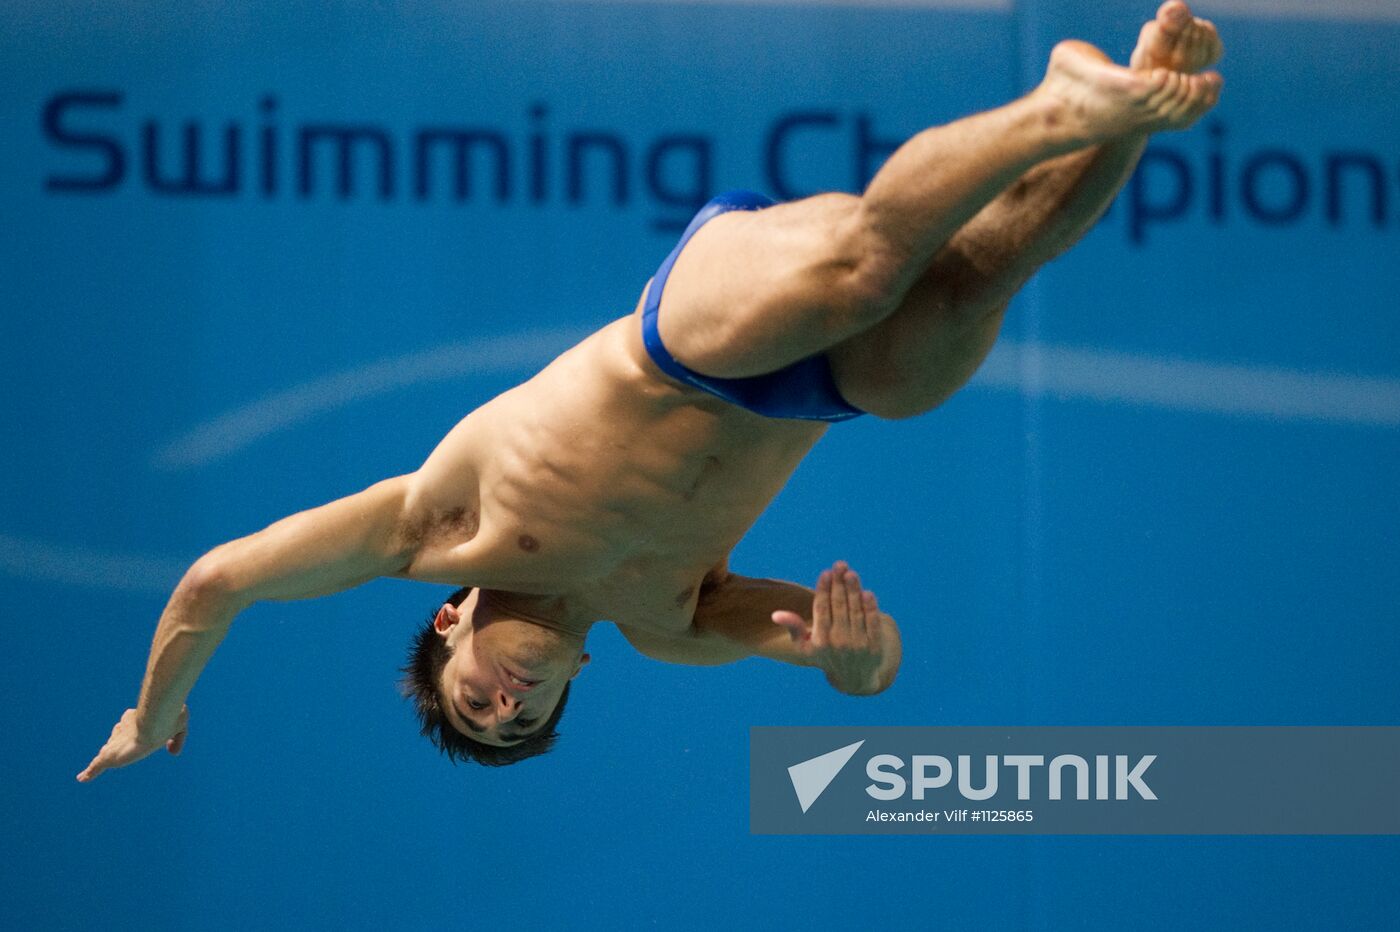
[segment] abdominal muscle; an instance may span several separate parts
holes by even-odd
[[[450,528],[427,538],[408,576],[477,585],[506,592],[521,608],[575,624],[607,619],[630,628],[681,631],[689,626],[701,583],[725,566],[728,553],[785,484],[790,474],[828,427],[822,422],[771,419],[756,415],[663,375],[645,353],[638,312],[607,325],[556,359],[535,377],[478,408],[452,430],[416,475],[415,509],[432,528],[432,514],[469,515],[470,537]]]

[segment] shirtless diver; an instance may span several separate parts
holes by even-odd
[[[256,601],[310,598],[387,576],[463,586],[417,634],[404,678],[425,734],[451,757],[501,765],[541,753],[552,744],[571,680],[589,659],[582,647],[591,624],[610,619],[643,655],[679,664],[719,664],[754,655],[819,669],[844,694],[871,695],[891,685],[902,657],[899,629],[843,561],[820,573],[815,588],[731,573],[727,556],[831,423],[860,415],[904,419],[935,408],[967,381],[990,351],[1010,299],[1036,269],[1068,248],[1095,222],[1132,171],[1151,133],[1189,127],[1216,104],[1222,81],[1210,68],[1223,52],[1214,27],[1171,0],[1144,26],[1127,69],[1084,42],[1065,41],[1054,48],[1044,80],[1029,94],[1000,108],[917,134],[891,156],[861,196],[830,193],[775,206],[756,194],[731,193],[706,204],[643,292],[633,313],[604,326],[532,377],[465,416],[418,469],[215,548],[188,569],[159,620],[137,706],[125,712],[79,781],[134,762],[161,747],[178,754],[188,730],[187,694],[237,614]]]

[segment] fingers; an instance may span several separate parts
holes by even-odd
[[[113,728],[108,740],[103,746],[85,769],[77,775],[78,782],[89,782],[111,766],[112,762],[111,748],[112,749],[121,729],[121,721]]]
[[[863,599],[867,634],[874,640],[878,640],[880,634],[879,613],[877,600],[875,594],[866,589],[862,594]]]
[[[832,602],[833,570],[826,570],[819,575],[813,607],[813,623],[811,635],[813,645],[817,647],[824,646],[827,642],[831,624]]]
[[[184,746],[188,730],[189,709],[187,705],[183,705],[177,720],[177,732],[166,744],[167,750],[173,755],[178,755]]]
[[[843,648],[849,645],[851,625],[848,592],[848,565],[843,561],[838,561],[834,568],[834,575],[832,583],[832,613],[830,641],[833,647]]]
[[[831,638],[842,647],[864,647],[869,643],[870,615],[867,609],[866,594],[862,587],[859,575],[842,560],[833,567]]]
[[[776,624],[784,628],[795,645],[802,646],[808,641],[809,637],[806,620],[796,613],[784,610],[779,610],[772,613],[771,620]]]
[[[868,625],[866,616],[863,592],[858,574],[853,571],[848,571],[846,575],[846,598],[849,617],[849,632],[853,643],[864,645],[868,643]]]
[[[817,584],[810,637],[814,646],[821,648],[829,646],[837,648],[866,648],[879,633],[878,604],[874,594],[864,589],[859,576],[845,561],[837,561],[832,568],[821,573]],[[780,619],[780,614],[800,621],[800,617],[792,613],[774,612],[773,621],[791,629],[788,618]]]
[[[102,762],[102,755],[100,752],[89,764],[83,771],[78,774],[76,778],[78,782],[88,782],[98,776],[107,768]]]
[[[880,624],[878,602],[876,595],[871,590],[863,589],[859,593],[862,603],[862,614],[865,637],[865,643],[871,646],[878,645],[881,628]]]

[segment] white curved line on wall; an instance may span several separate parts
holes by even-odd
[[[507,372],[538,367],[587,335],[589,331],[576,329],[536,330],[469,343],[454,343],[415,353],[380,360],[280,391],[229,411],[199,425],[155,452],[151,465],[160,470],[186,469],[218,461],[268,436],[296,426],[320,414],[340,409],[351,403],[426,382],[452,380],[478,374]]]
[[[1400,427],[1400,380],[1257,366],[1218,363],[1041,344],[1022,344],[1000,340],[972,384],[1070,400],[1139,405],[1196,413],[1380,427]]]
[[[168,596],[189,565],[190,561],[157,556],[109,552],[83,547],[74,547],[0,534],[0,572],[24,579],[146,594]]]

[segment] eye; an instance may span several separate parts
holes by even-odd
[[[528,729],[534,726],[538,720],[530,719],[517,718],[515,724],[521,728]]]
[[[489,703],[483,702],[479,702],[473,699],[469,698],[467,700],[468,707],[473,710],[479,711],[488,708]]]

